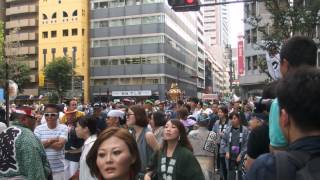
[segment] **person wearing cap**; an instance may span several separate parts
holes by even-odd
[[[119,110],[112,110],[108,112],[106,122],[108,128],[111,127],[120,127],[120,120],[124,118],[125,114],[123,111]]]
[[[54,104],[46,104],[44,111],[44,116],[47,123],[41,125],[36,127],[34,133],[40,140],[45,149],[52,171],[53,180],[59,180],[64,179],[64,145],[66,144],[68,136],[68,129],[66,125],[57,123],[59,117],[59,113],[58,106]]]
[[[270,139],[269,138],[269,127],[267,122],[268,118],[269,117],[262,113],[253,113],[251,119],[249,122],[249,127],[251,130],[251,132],[248,139],[247,149],[246,160],[244,166],[245,166],[245,170],[248,171],[255,160],[256,159],[260,156],[260,155],[271,152],[269,150]]]
[[[154,105],[153,101],[152,101],[148,99],[148,101],[147,99],[144,103],[144,108],[147,114],[148,113],[152,113],[153,111],[153,105]]]
[[[47,159],[45,151],[41,143],[37,137],[33,134],[33,130],[35,127],[36,121],[33,113],[31,107],[22,107],[16,109],[11,115],[11,119],[13,119],[12,125],[3,131],[0,135],[0,152],[1,156],[0,161],[0,179],[16,179],[39,180],[45,180],[51,177],[51,172],[49,163]]]
[[[93,117],[95,117],[97,122],[96,121],[97,127],[98,132],[102,132],[103,130],[107,128],[107,123],[106,125],[105,118],[108,117],[104,114],[106,113],[102,113],[103,109],[103,105],[100,103],[94,103],[93,106]]]
[[[188,138],[193,148],[193,153],[200,165],[206,180],[210,180],[213,179],[214,171],[215,160],[214,155],[216,154],[217,146],[217,136],[215,132],[211,131],[209,131],[207,127],[209,123],[210,119],[208,115],[204,113],[200,113],[202,114],[199,114],[197,124],[199,128],[195,130],[193,130],[189,133]]]

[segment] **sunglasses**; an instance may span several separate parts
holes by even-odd
[[[50,117],[48,116],[53,117],[59,116],[58,115],[58,113],[44,113],[45,118],[46,117]]]

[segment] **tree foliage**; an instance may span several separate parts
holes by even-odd
[[[17,55],[16,53],[12,53],[7,55],[5,55],[5,49],[17,49],[21,46],[19,41],[13,42],[5,41],[4,29],[3,22],[0,22],[0,85],[4,86],[4,84],[6,80],[6,63],[8,63],[8,70],[7,68],[8,74],[8,79],[12,80],[17,83],[20,92],[22,92],[24,87],[30,82],[30,69],[27,65],[22,62],[24,62],[26,57],[24,56]],[[15,29],[10,32],[10,36],[12,34],[17,34],[19,30]]]
[[[72,66],[72,64],[69,58],[65,57],[61,57],[55,59],[47,65],[44,69],[45,78],[49,81],[53,83],[58,94],[60,99],[61,99],[66,91],[71,88],[72,75],[73,71]]]
[[[260,14],[255,15],[245,19],[245,23],[246,23],[257,29],[262,35],[262,41],[257,43],[258,49],[266,50],[271,54],[278,53],[280,47],[283,42],[293,36],[299,35],[306,36],[312,38],[316,38],[316,28],[320,23],[320,16],[318,15],[320,8],[320,1],[316,0],[266,0],[264,1],[266,9],[270,14],[270,21],[265,21]]]
[[[260,14],[252,13],[251,16],[244,20],[250,26],[258,31],[260,35],[259,39],[253,47],[258,50],[264,50],[268,52],[272,56],[279,53],[281,45],[288,39],[293,36],[299,35],[308,37],[312,39],[318,38],[316,32],[317,27],[320,23],[320,2],[319,0],[266,0],[259,3],[264,3],[266,10],[270,13],[270,17],[261,16]],[[271,81],[272,78],[268,71],[266,59],[265,57],[259,57],[257,63],[261,73],[267,74],[268,78],[266,81]],[[319,44],[319,40],[315,42]],[[244,37],[247,38],[252,38],[250,37]]]
[[[3,57],[4,43],[4,28],[3,23],[4,22],[0,21],[0,62],[3,61]]]

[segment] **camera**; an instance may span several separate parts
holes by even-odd
[[[273,101],[273,99],[269,99],[257,98],[257,99],[254,103],[254,113],[257,113],[270,112],[270,108]]]

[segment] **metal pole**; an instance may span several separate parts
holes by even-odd
[[[9,125],[9,105],[10,107],[9,98],[9,73],[8,68],[9,68],[8,64],[8,60],[6,58],[5,63],[5,94],[6,108],[6,112],[5,117],[7,125],[8,127]]]

